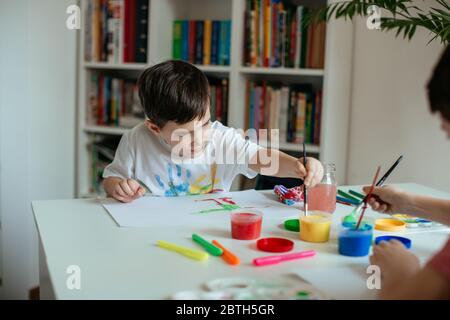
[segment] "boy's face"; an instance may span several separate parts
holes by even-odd
[[[175,152],[176,156],[184,158],[191,158],[199,156],[205,149],[210,139],[211,118],[209,107],[209,105],[206,112],[202,118],[197,118],[190,122],[183,124],[179,124],[172,121],[167,122],[163,128],[160,128],[147,119],[146,125],[149,130],[163,139],[171,147],[173,152]]]
[[[447,135],[447,136],[450,140],[450,121],[449,121],[440,114],[441,122],[441,129],[448,134]]]

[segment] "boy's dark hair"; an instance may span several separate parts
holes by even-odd
[[[202,118],[205,114],[207,110],[209,99],[209,85],[208,80],[204,73],[194,66],[186,62],[175,60],[170,60],[153,66],[145,70],[141,75],[138,80],[139,95],[141,104],[148,119],[161,128],[163,128],[168,121],[173,121],[179,124],[183,124],[198,118]]]
[[[450,121],[450,45],[447,45],[447,47],[444,51],[438,63],[435,68],[431,78],[427,85],[428,93],[428,97],[431,110],[433,113],[438,112],[447,120]]]

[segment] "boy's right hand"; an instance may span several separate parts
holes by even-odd
[[[123,179],[116,182],[112,194],[114,198],[122,202],[127,203],[131,202],[139,198],[145,194],[145,189],[136,181],[132,179]]]
[[[406,192],[391,186],[384,187],[378,187],[374,188],[372,195],[368,201],[368,203],[372,208],[374,210],[379,212],[391,214],[396,213],[408,213],[410,209],[410,195]],[[365,186],[362,190],[367,194],[370,190],[370,186]]]

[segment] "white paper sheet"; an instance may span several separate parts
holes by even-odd
[[[296,275],[312,284],[315,287],[321,290],[334,299],[345,300],[370,300],[375,299],[378,292],[378,289],[369,289],[367,285],[367,280],[370,275],[366,273],[366,266],[354,265],[355,266],[321,268],[296,270],[294,272]]]
[[[218,209],[222,209],[221,205],[213,201],[201,201],[207,199],[215,199],[222,204],[229,204],[223,198],[228,198],[241,208],[254,208],[263,212],[263,219],[267,220],[298,216],[299,212],[298,207],[290,207],[277,201],[275,195],[266,194],[253,190],[234,192],[210,194],[196,196],[174,197],[156,197],[150,196],[140,198],[130,203],[121,203],[113,199],[100,199],[103,206],[108,212],[120,227],[138,227],[187,226],[185,225],[197,226],[203,223],[230,223],[229,211],[225,210],[206,212],[200,212]]]

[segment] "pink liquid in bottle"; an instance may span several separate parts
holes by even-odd
[[[329,213],[333,213],[336,208],[336,197],[337,189],[336,185],[332,184],[319,184],[314,187],[309,189],[308,190],[308,210],[316,210],[325,212]]]

